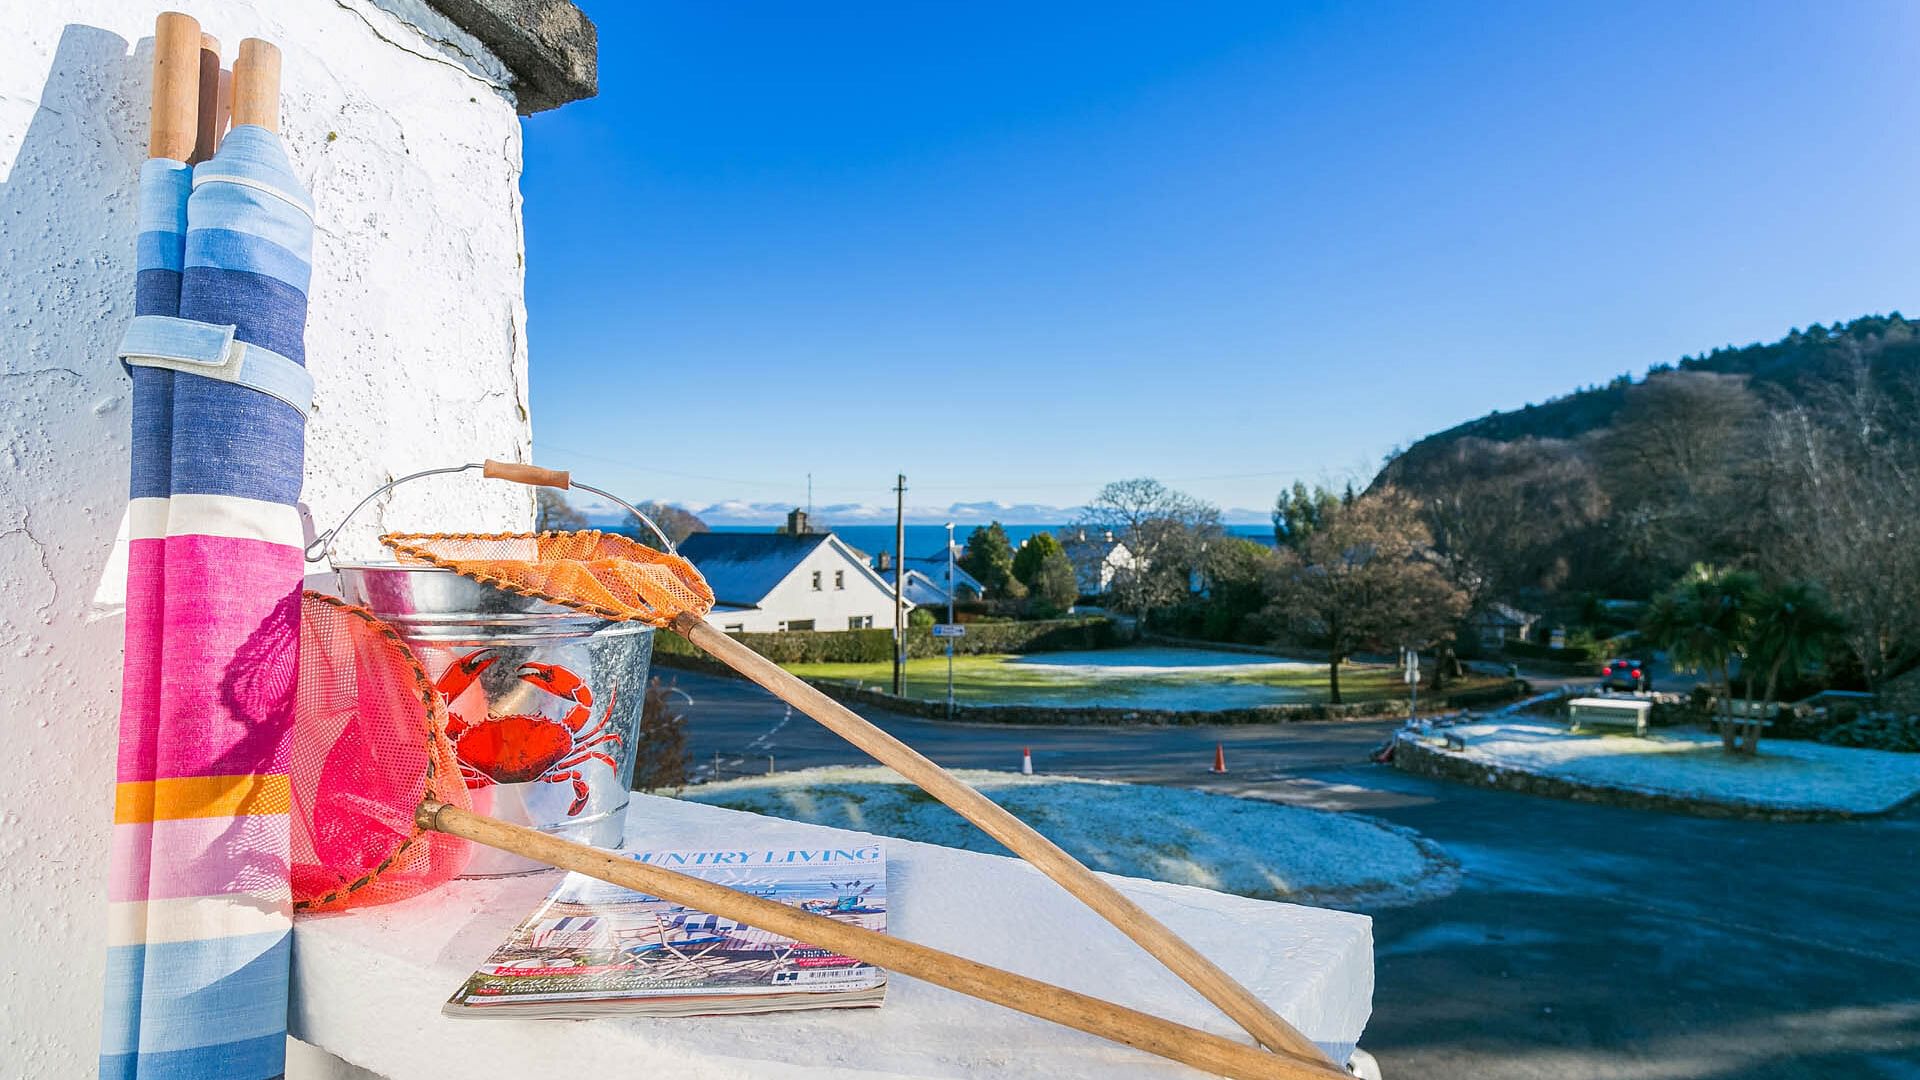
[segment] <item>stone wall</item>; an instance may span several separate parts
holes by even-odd
[[[0,654],[6,657],[0,696],[12,762],[0,782],[0,903],[10,919],[0,981],[0,1075],[60,1077],[92,1075],[98,1042],[107,853],[123,631],[113,545],[127,499],[129,384],[112,354],[132,310],[136,172],[145,154],[153,17],[163,5],[131,0],[63,0],[17,6],[0,41],[0,470]],[[318,385],[303,498],[325,528],[363,493],[407,470],[492,456],[524,459],[530,451],[520,195],[521,137],[508,67],[446,16],[414,0],[198,0],[187,6],[232,57],[241,37],[263,36],[284,51],[283,129],[293,158],[319,207],[307,356]],[[529,524],[532,504],[524,487],[476,484],[421,487],[380,503],[349,543],[363,555],[377,526],[503,528]]]

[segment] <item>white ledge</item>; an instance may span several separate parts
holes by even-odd
[[[686,1019],[598,1019],[582,1022],[444,1018],[440,1005],[557,879],[548,873],[515,879],[458,882],[404,903],[299,919],[294,933],[292,1035],[389,1080],[520,1078],[539,1075],[672,1077],[679,1080],[767,1077],[1085,1078],[1198,1076],[1188,1068],[895,974],[883,1008]],[[890,933],[1222,1034],[1238,1035],[1230,1021],[1060,888],[1018,860],[888,839]],[[1369,1013],[1373,978],[1370,919],[1359,915],[1257,900],[1183,886],[1113,876],[1115,885],[1233,974],[1340,1061],[1355,1046]],[[637,794],[628,816],[629,846],[662,847],[844,841],[858,834]]]

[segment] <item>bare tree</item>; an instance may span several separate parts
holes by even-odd
[[[1765,409],[1745,376],[1681,370],[1656,373],[1627,390],[1622,410],[1595,446],[1621,552],[1621,576],[1637,576],[1642,589],[1660,588],[1696,560],[1732,560],[1751,547],[1751,531],[1760,526],[1751,495],[1760,457],[1756,437]]]
[[[1847,377],[1803,399],[1778,403],[1765,427],[1765,448],[1771,482],[1768,488],[1771,532],[1760,551],[1769,569],[1783,577],[1805,578],[1822,586],[1848,627],[1843,638],[1872,689],[1920,656],[1920,441],[1897,396],[1861,362]]]
[[[1195,575],[1203,569],[1206,550],[1223,535],[1218,508],[1147,477],[1108,483],[1084,508],[1069,531],[1068,552],[1078,563],[1105,556],[1104,541],[1108,534],[1126,546],[1130,559],[1117,569],[1110,589],[1119,607],[1142,619],[1153,609],[1177,603],[1189,596]]]
[[[1467,595],[1449,580],[1432,549],[1432,538],[1413,499],[1388,486],[1328,512],[1299,546],[1283,549],[1270,579],[1270,601],[1265,617],[1271,626],[1320,641],[1328,649],[1330,701],[1341,703],[1340,666],[1360,649],[1422,648],[1447,637],[1466,610]]]
[[[570,531],[588,528],[588,520],[578,509],[572,506],[565,496],[551,488],[541,487],[536,489],[536,529],[543,531]]]

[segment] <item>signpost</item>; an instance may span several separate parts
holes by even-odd
[[[948,535],[947,551],[949,564],[945,585],[947,597],[948,618],[945,624],[939,624],[934,627],[934,637],[946,639],[946,645],[948,674],[946,718],[951,722],[954,712],[953,639],[964,636],[964,627],[954,623],[955,570],[954,535],[955,524],[951,521],[945,524]]]
[[[1420,675],[1420,659],[1416,649],[1408,648],[1404,650],[1404,667],[1403,676],[1410,689],[1409,725],[1417,721],[1417,698]]]

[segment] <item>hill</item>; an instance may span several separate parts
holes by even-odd
[[[1845,381],[1858,366],[1865,365],[1882,385],[1897,392],[1909,390],[1906,377],[1920,368],[1920,327],[1897,312],[1884,316],[1872,315],[1827,327],[1816,324],[1804,330],[1794,329],[1779,341],[1721,348],[1672,363],[1658,363],[1648,369],[1647,380],[1671,372],[1689,372],[1740,377],[1765,400],[1804,400]],[[1449,456],[1449,448],[1465,439],[1507,444],[1523,440],[1577,440],[1612,427],[1634,387],[1645,382],[1623,374],[1605,385],[1588,387],[1548,401],[1509,412],[1497,411],[1426,437],[1393,458],[1375,481],[1403,484]]]

